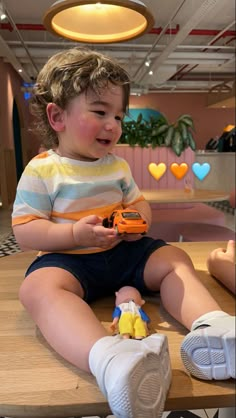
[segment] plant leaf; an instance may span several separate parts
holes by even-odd
[[[171,147],[177,156],[181,155],[183,150],[190,146],[194,151],[196,148],[195,142],[191,132],[193,129],[193,121],[191,116],[187,114],[181,115],[176,122],[170,124],[165,116],[161,114],[156,117],[152,116],[147,120],[144,119],[141,112],[138,116],[137,120],[129,120],[126,122],[122,122],[122,134],[118,143],[128,144],[132,146],[138,145],[143,148],[151,145],[154,149],[159,146]]]
[[[179,128],[182,136],[184,140],[187,138],[188,134],[188,130],[186,125],[181,121],[180,123],[179,121]]]
[[[177,156],[180,156],[184,148],[183,143],[183,141],[181,139],[181,134],[177,128],[174,133],[173,139],[172,142],[172,147],[174,150]]]
[[[191,133],[192,132],[188,132],[189,145],[192,150],[195,151],[196,149],[196,144]]]
[[[179,117],[177,120],[177,122],[182,120],[183,119],[188,119],[192,120],[192,119],[191,115],[187,114],[184,114],[180,116]]]
[[[171,145],[172,140],[173,136],[175,130],[173,125],[170,125],[166,134],[164,138],[164,142],[167,147]]]
[[[189,127],[191,127],[193,130],[194,128],[193,120],[191,119],[189,119],[185,118],[187,119],[183,119],[180,121]]]
[[[156,134],[157,135],[158,135],[162,133],[166,132],[169,127],[169,125],[165,124],[164,124],[160,126],[156,129],[155,128]]]
[[[142,112],[141,114],[140,112],[137,118],[137,123],[140,124],[143,118]]]

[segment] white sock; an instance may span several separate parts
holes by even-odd
[[[107,336],[100,339],[95,343],[90,351],[89,356],[89,364],[91,372],[94,376],[96,376],[96,372],[99,366],[100,359],[102,354],[103,353],[112,346],[117,344],[116,343],[120,340],[120,338],[119,334],[115,336]]]
[[[95,376],[104,395],[106,395],[105,390],[105,382],[102,381],[104,375],[105,375],[104,371],[107,367],[108,363],[118,354],[124,353],[126,355],[131,352],[134,354],[137,353],[141,353],[145,351],[141,345],[141,341],[132,339],[124,339],[119,335],[114,336],[107,336],[100,339],[95,343],[90,351],[89,356],[89,364],[91,372]]]
[[[210,320],[226,316],[230,316],[230,315],[223,311],[211,311],[201,316],[193,322],[192,326],[191,327],[191,331],[194,331],[195,329],[205,325],[209,325],[208,322]]]

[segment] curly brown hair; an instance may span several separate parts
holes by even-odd
[[[46,110],[48,103],[53,102],[63,109],[66,109],[69,101],[84,92],[90,89],[97,94],[101,94],[102,90],[107,87],[109,82],[123,87],[123,109],[126,113],[129,104],[130,86],[130,79],[128,73],[114,60],[100,53],[86,49],[78,48],[73,48],[58,53],[51,57],[43,67],[38,76],[34,87],[30,105],[31,113],[35,116],[34,129],[42,137],[43,145],[47,148],[56,147],[58,144],[58,138],[56,133],[52,128],[48,120]]]

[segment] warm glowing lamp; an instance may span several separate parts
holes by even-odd
[[[45,14],[43,21],[44,25],[48,31],[58,35],[75,41],[89,43],[111,43],[125,41],[138,37],[149,31],[154,26],[154,18],[143,2],[136,0],[58,0],[53,4]]]

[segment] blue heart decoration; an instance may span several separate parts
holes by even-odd
[[[201,164],[197,162],[196,162],[192,164],[192,170],[195,176],[201,181],[207,176],[210,171],[211,167],[209,163],[205,163]]]

